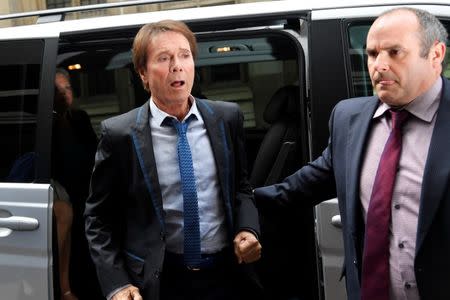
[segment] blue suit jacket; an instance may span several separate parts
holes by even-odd
[[[141,107],[102,122],[102,135],[96,155],[96,161],[91,181],[91,191],[86,206],[86,233],[90,245],[91,255],[96,266],[100,284],[105,295],[130,282],[139,287],[145,300],[159,300],[159,279],[163,264],[165,249],[165,226],[161,192],[158,179],[152,143],[152,138],[149,123],[149,107],[148,102]],[[210,139],[217,167],[222,202],[224,206],[229,235],[230,247],[236,232],[243,228],[252,229],[259,235],[259,226],[258,215],[247,176],[243,132],[243,116],[236,104],[224,102],[196,99],[198,108],[204,120],[207,132]]]
[[[345,251],[345,271],[348,299],[360,300],[361,261],[364,236],[364,223],[362,218],[359,194],[360,175],[362,158],[370,129],[371,120],[379,101],[377,97],[364,97],[341,101],[337,104],[332,113],[329,124],[330,133],[329,144],[320,157],[302,168],[279,184],[261,188],[255,190],[255,197],[258,205],[274,208],[309,203],[314,205],[331,198],[338,197],[343,229],[343,235]],[[414,261],[414,268],[419,291],[422,300],[450,299],[450,130],[450,82],[444,78],[441,100],[426,162],[423,178],[417,234],[416,254]]]

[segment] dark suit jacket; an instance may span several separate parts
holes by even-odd
[[[332,113],[329,124],[330,134],[329,144],[320,157],[285,179],[282,183],[254,190],[257,204],[273,208],[308,203],[314,204],[338,196],[343,229],[343,235],[345,251],[345,270],[348,299],[360,300],[361,261],[364,236],[364,223],[362,217],[359,191],[361,164],[373,114],[379,102],[375,96],[344,100],[337,104]],[[422,300],[450,299],[450,160],[450,82],[444,78],[441,100],[424,172],[422,187],[417,235],[416,253],[414,261],[414,268],[419,291]]]
[[[161,192],[158,180],[149,122],[149,107],[148,102],[141,107],[119,116],[106,120],[102,124],[102,136],[96,155],[96,162],[91,181],[91,192],[86,205],[86,232],[102,289],[105,295],[130,282],[139,287],[145,300],[159,300],[159,279],[163,264],[165,249],[165,226]],[[203,118],[211,143],[217,167],[219,181],[229,234],[230,246],[236,232],[244,228],[252,229],[259,235],[259,221],[247,175],[243,133],[243,116],[236,104],[196,99],[198,108]]]

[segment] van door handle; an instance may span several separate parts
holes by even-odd
[[[29,231],[36,230],[39,226],[39,222],[37,219],[28,217],[16,216],[9,216],[11,217],[4,218],[0,218],[0,227],[7,228],[16,231]]]
[[[340,215],[336,215],[331,218],[331,224],[337,228],[342,228],[341,217]]]

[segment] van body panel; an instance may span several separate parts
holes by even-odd
[[[51,213],[53,197],[53,191],[49,184],[0,183],[0,282],[1,298],[14,300],[37,299],[53,299],[52,258],[52,226]]]
[[[414,0],[404,0],[388,1],[375,5],[370,1],[362,1],[348,0],[336,2],[337,1],[315,1],[310,3],[293,0],[254,3],[246,3],[229,5],[182,9],[142,13],[75,20],[70,20],[58,23],[58,27],[53,23],[48,23],[24,26],[5,28],[1,28],[0,39],[13,39],[55,37],[60,33],[75,31],[85,31],[94,29],[119,28],[142,25],[150,21],[157,21],[167,19],[171,19],[189,21],[216,20],[216,21],[225,20],[231,17],[236,18],[247,18],[251,16],[268,18],[272,15],[284,15],[292,13],[312,11],[317,11],[317,19],[333,18],[336,16],[342,17],[338,12],[342,12],[344,17],[348,17],[354,10],[358,13],[357,7],[368,7],[368,9],[362,9],[363,16],[367,16],[374,15],[381,12],[388,5],[403,5],[422,4],[425,9],[429,6],[424,3],[434,4],[438,10],[439,4],[447,5],[446,1],[438,1],[426,0],[422,1]]]
[[[341,237],[342,234],[338,204],[337,198],[335,198],[321,203],[315,207],[316,222],[316,233],[317,243],[321,259],[323,288],[324,292],[324,299],[331,300],[335,300],[346,299],[345,281],[342,275],[342,269],[344,262],[343,240]]]

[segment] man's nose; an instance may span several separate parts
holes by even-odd
[[[378,72],[385,72],[389,70],[389,62],[387,58],[384,54],[380,53],[377,57],[374,62],[374,69]]]
[[[179,59],[175,57],[172,61],[171,68],[171,72],[177,72],[182,71],[182,67],[181,63]]]

